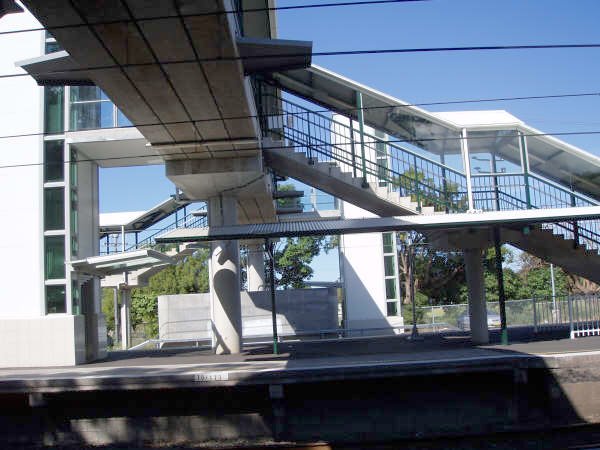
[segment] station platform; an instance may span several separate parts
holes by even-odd
[[[600,363],[600,337],[594,336],[568,340],[563,329],[533,337],[530,329],[512,329],[508,332],[515,343],[500,346],[498,331],[491,331],[491,345],[473,345],[467,333],[425,334],[420,341],[411,341],[407,335],[322,341],[281,343],[277,355],[273,354],[271,345],[259,344],[246,346],[243,353],[238,355],[214,355],[208,350],[191,349],[111,352],[106,360],[74,367],[0,369],[0,393],[19,392],[45,392],[50,393],[103,390],[172,389],[246,385],[266,385],[453,373],[463,373],[535,368],[558,369]]]

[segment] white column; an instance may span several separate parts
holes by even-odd
[[[122,349],[126,350],[131,347],[131,328],[130,315],[131,299],[130,290],[129,286],[123,285],[120,286],[121,300],[121,329]]]
[[[464,254],[466,277],[468,291],[470,327],[473,342],[477,344],[485,344],[489,343],[489,336],[487,320],[487,312],[485,296],[485,291],[482,248],[476,248],[474,249],[465,249]]]
[[[240,285],[239,264],[239,241],[216,241],[211,243],[211,270],[212,276],[210,282],[211,299],[215,354],[233,354],[240,353],[242,346],[242,331]],[[234,197],[220,196],[209,199],[208,204],[209,226],[220,226],[233,225],[237,223],[237,202]]]
[[[247,288],[248,292],[261,291],[265,290],[266,283],[265,278],[265,270],[263,246],[259,243],[247,243],[248,254],[247,275]]]
[[[470,159],[468,145],[468,139],[467,130],[463,128],[461,131],[461,152],[463,160],[463,167],[465,172],[467,192],[468,208],[469,212],[470,211],[474,210],[474,203],[472,191],[472,184],[470,163]]]

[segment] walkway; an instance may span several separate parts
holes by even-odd
[[[137,352],[112,352],[107,360],[76,367],[18,369],[0,369],[0,392],[52,392],[113,389],[172,389],[195,387],[291,383],[343,379],[483,371],[496,371],[500,369],[576,367],[582,364],[598,364],[600,360],[600,337],[590,337],[573,340],[563,338],[517,343],[507,346],[498,345],[474,346],[464,332],[442,335],[427,335],[424,341],[411,342],[402,336],[308,343],[281,344],[281,354],[273,356],[268,345],[248,346],[242,355],[216,356],[202,350],[141,351]],[[528,334],[527,329],[512,329],[513,336]],[[497,332],[492,332],[493,341],[497,341]]]

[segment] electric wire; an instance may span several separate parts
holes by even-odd
[[[346,56],[369,55],[402,54],[453,52],[489,51],[510,50],[537,50],[560,49],[595,49],[600,48],[600,43],[569,43],[565,44],[548,44],[514,45],[473,46],[451,47],[433,47],[411,48],[381,49],[351,50],[289,53],[239,56],[224,56],[205,58],[195,58],[172,61],[112,64],[81,68],[75,68],[67,70],[54,70],[43,73],[47,75],[70,74],[84,72],[114,69],[125,69],[139,67],[185,65],[193,63],[206,63],[231,62],[258,59],[301,57]],[[12,74],[0,74],[0,79],[31,76],[27,73],[14,73]]]
[[[309,110],[308,112],[318,114],[335,112],[348,113],[356,111],[360,109],[364,111],[370,110],[404,108],[431,106],[438,106],[460,104],[471,104],[493,102],[502,102],[531,100],[554,99],[589,97],[600,97],[600,92],[588,92],[584,93],[574,93],[526,96],[504,97],[442,101],[415,103],[410,103],[399,105],[371,106],[367,106],[360,108],[339,108],[334,111],[327,109],[319,109]],[[107,130],[123,128],[135,128],[153,126],[159,126],[176,125],[209,122],[224,120],[256,119],[283,116],[301,116],[307,112],[283,112],[282,113],[246,115],[220,117],[179,121],[170,121],[120,126],[97,128]],[[57,135],[61,133],[35,132],[9,135],[0,135],[0,139],[9,139],[26,137],[45,136]],[[75,131],[89,131],[87,130],[72,130]]]
[[[432,0],[364,0],[352,2],[348,1],[342,2],[334,2],[319,4],[291,5],[260,8],[235,9],[209,12],[158,16],[140,19],[123,19],[107,21],[90,22],[90,25],[109,25],[127,23],[132,23],[136,21],[141,21],[145,22],[159,20],[172,19],[178,17],[186,18],[216,16],[231,14],[239,14],[278,11],[288,11],[306,9],[361,6],[393,4],[426,2]],[[32,28],[0,32],[0,36],[21,33],[43,31],[49,31],[74,28],[85,27],[89,24],[73,24],[66,25]]]

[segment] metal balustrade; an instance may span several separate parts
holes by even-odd
[[[468,210],[467,178],[465,174],[440,162],[378,136],[360,131],[353,121],[346,118],[337,119],[332,113],[315,112],[288,99],[270,94],[263,94],[258,104],[263,108],[260,119],[265,134],[283,140],[297,151],[305,154],[310,163],[328,163],[364,182],[384,188],[389,192],[397,192],[402,197],[409,197],[416,203],[418,212],[425,206],[433,206],[434,210],[449,213],[464,212]],[[473,209],[484,211],[559,208],[600,205],[600,202],[573,191],[567,187],[530,172],[516,173],[471,174]],[[565,239],[573,239],[574,245],[600,252],[600,220],[581,220],[571,222],[547,223],[542,226]]]

